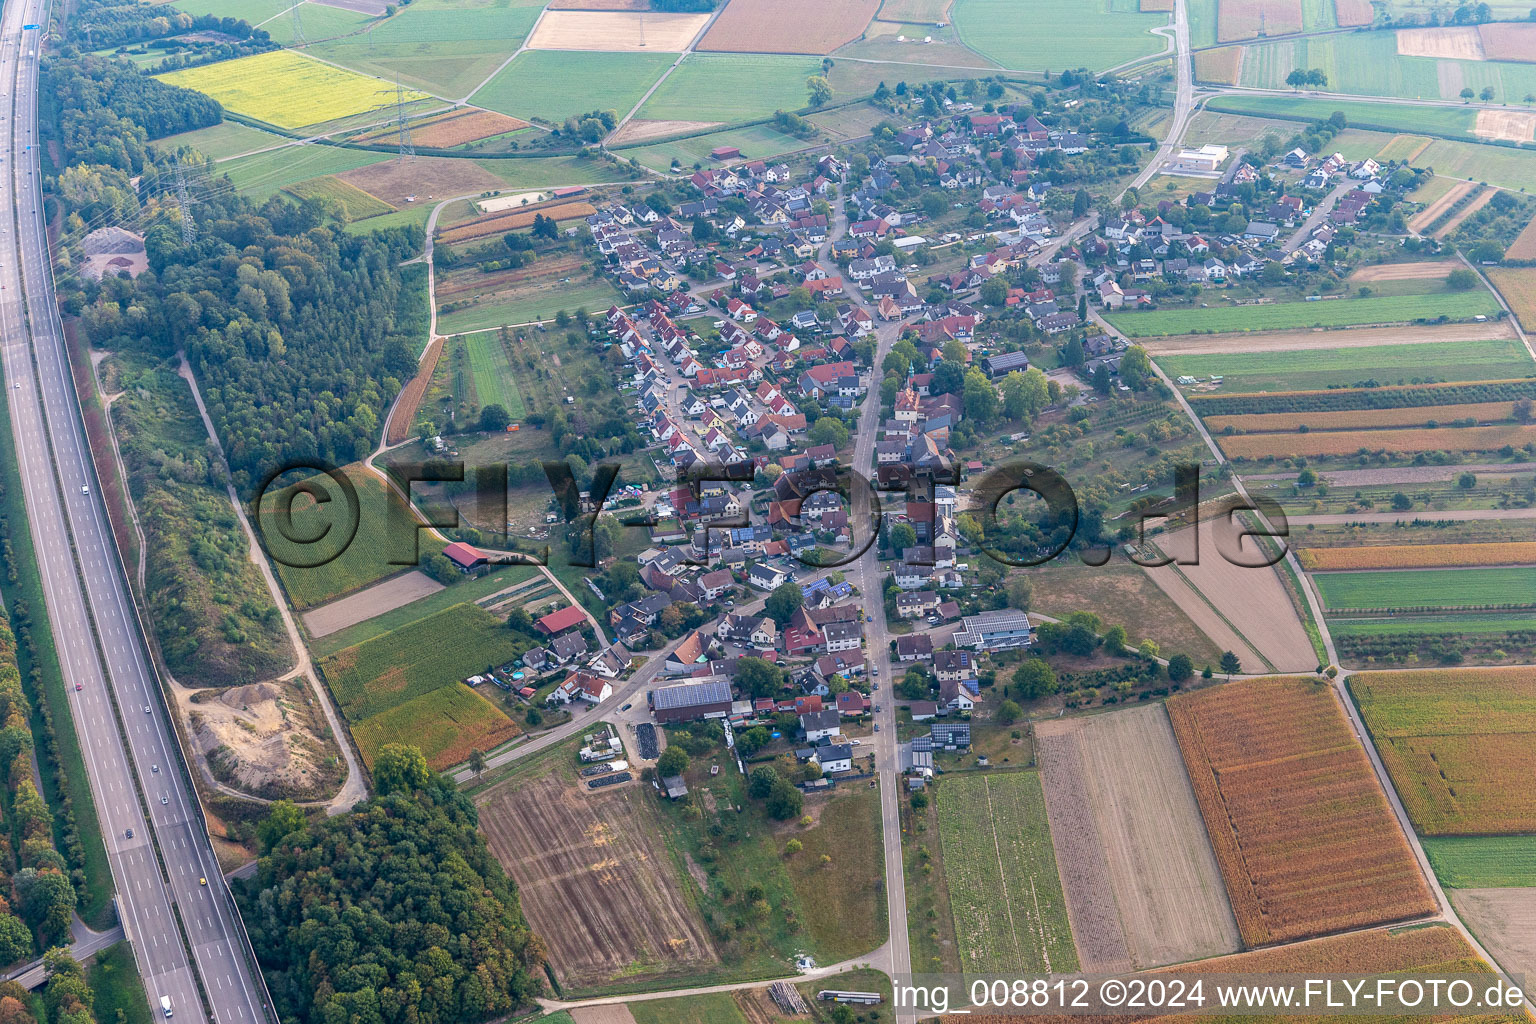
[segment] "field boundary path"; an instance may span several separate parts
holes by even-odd
[[[229,469],[222,446],[206,408],[199,386],[183,352],[177,352],[178,373],[188,384],[215,454],[226,475],[226,491],[250,546],[250,556],[260,569],[295,651],[296,667],[281,677],[282,682],[302,675],[319,704],[346,765],[347,774],[337,794],[325,803],[327,815],[334,816],[346,812],[368,796],[366,776],[350,742],[350,734],[343,726],[328,690],[318,679],[307,647],[299,631],[288,603],[232,483],[228,482]],[[256,799],[240,791],[240,797]]]

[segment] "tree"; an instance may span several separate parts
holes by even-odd
[[[1494,99],[1495,91],[1492,86],[1485,86],[1479,93],[1480,99],[1486,102],[1490,102]]]
[[[303,829],[307,823],[307,818],[302,809],[290,800],[280,799],[270,805],[266,817],[257,825],[256,832],[258,847],[262,853],[268,852],[285,837]]]
[[[999,705],[996,715],[996,720],[1003,725],[1009,725],[1015,722],[1022,714],[1022,707],[1013,700],[1005,700]]]
[[[680,746],[669,746],[661,754],[656,763],[656,771],[663,777],[681,776],[686,770],[689,764],[689,758],[687,752]]]
[[[1000,276],[994,276],[985,282],[980,289],[980,296],[983,303],[996,307],[1000,307],[1006,304],[1009,289],[1007,278]]]
[[[1004,377],[1001,386],[1003,409],[1005,415],[1011,420],[1029,423],[1049,405],[1049,380],[1039,368],[1031,367],[1026,372],[1012,371]]]
[[[803,807],[803,796],[799,789],[787,780],[781,778],[773,786],[765,802],[765,808],[770,816],[776,820],[788,820],[799,815]]]
[[[25,923],[17,917],[7,914],[0,916],[0,963],[7,964],[15,963],[30,955],[33,948],[33,938]]]
[[[1091,204],[1091,195],[1085,190],[1080,189],[1074,194],[1073,209],[1072,215],[1074,219],[1080,219],[1085,216]]]
[[[962,398],[966,417],[982,425],[990,423],[997,415],[999,404],[997,392],[991,383],[979,369],[973,368],[965,374]]]
[[[1008,606],[1019,611],[1029,611],[1033,591],[1032,584],[1028,578],[1022,575],[1014,575],[1008,579],[1005,589]]]
[[[1180,653],[1169,658],[1167,665],[1167,674],[1169,679],[1174,682],[1182,682],[1190,678],[1194,671],[1192,661],[1188,655]]]
[[[1466,267],[1461,267],[1450,272],[1446,279],[1446,284],[1451,290],[1464,291],[1474,288],[1478,285],[1478,277],[1476,273]]]
[[[1145,348],[1139,345],[1132,345],[1122,354],[1120,366],[1121,382],[1134,391],[1144,390],[1153,377],[1152,364]]]
[[[1127,632],[1123,626],[1116,624],[1108,628],[1104,634],[1104,646],[1112,654],[1120,654],[1124,652],[1128,639]]]
[[[1406,511],[1412,508],[1412,500],[1404,493],[1400,491],[1394,493],[1391,499],[1392,508],[1397,511]]]
[[[410,793],[424,787],[432,775],[422,751],[418,747],[395,743],[382,745],[376,758],[373,771],[376,790],[381,796],[393,793]]]
[[[1307,71],[1305,77],[1305,84],[1321,88],[1328,86],[1328,77],[1326,73],[1320,69],[1313,68]]]
[[[470,752],[468,758],[468,766],[475,777],[481,777],[487,766],[486,756],[484,751],[478,748],[473,748]]]
[[[754,699],[772,697],[777,695],[784,685],[785,674],[783,669],[759,657],[743,657],[737,661],[735,681],[738,687]]]
[[[771,592],[765,602],[765,611],[781,629],[787,625],[790,620],[803,604],[803,597],[800,587],[791,581],[780,585]]]
[[[1317,482],[1317,475],[1315,471],[1309,467],[1304,467],[1298,474],[1296,482],[1298,487],[1307,488],[1314,486]]]
[[[487,432],[504,432],[511,421],[509,413],[501,404],[493,403],[483,407],[480,416],[480,430]]]
[[[776,769],[766,765],[753,769],[749,775],[748,782],[748,794],[751,798],[759,800],[766,799],[776,785],[782,780]]]
[[[808,433],[808,438],[813,445],[831,445],[836,449],[844,449],[849,441],[849,429],[841,419],[833,416],[822,416],[815,421]]]
[[[784,850],[786,857],[792,857],[801,852],[803,848],[803,843],[798,839],[792,838],[786,842]]]
[[[1290,71],[1287,75],[1285,81],[1289,85],[1296,91],[1307,82],[1306,70],[1297,68]]]
[[[806,80],[806,86],[808,90],[810,101],[810,106],[817,107],[825,106],[833,97],[834,91],[828,79],[823,75],[811,75]]]
[[[1459,95],[1467,104],[1476,95],[1475,90],[1470,87],[1465,87],[1461,89]]]
[[[888,536],[890,547],[895,551],[899,552],[904,551],[908,548],[916,546],[917,536],[914,527],[908,523],[896,523],[889,527]]]
[[[1220,662],[1221,670],[1229,677],[1241,671],[1241,662],[1237,655],[1232,651],[1228,650],[1221,655]]]
[[[454,563],[446,556],[439,552],[428,556],[422,560],[421,567],[424,572],[435,581],[446,586],[454,582],[460,578],[460,572]]]
[[[1021,697],[1032,700],[1054,693],[1057,687],[1057,678],[1049,664],[1039,657],[1029,657],[1014,671],[1013,682],[1019,689]]]
[[[1477,478],[1473,472],[1468,471],[1460,474],[1458,478],[1458,487],[1464,490],[1471,490],[1476,486]]]

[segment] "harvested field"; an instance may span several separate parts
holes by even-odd
[[[1173,0],[1139,0],[1138,8],[1142,13],[1151,12],[1171,12],[1173,9]]]
[[[1194,56],[1195,77],[1198,81],[1231,85],[1235,85],[1239,79],[1244,48],[1240,46],[1232,46],[1198,51]]]
[[[386,743],[404,743],[419,747],[434,771],[446,770],[467,760],[472,750],[489,751],[517,735],[521,730],[505,713],[463,682],[455,682],[353,724],[352,733],[361,756],[370,769],[378,752]]]
[[[470,241],[493,235],[501,235],[511,231],[530,227],[540,215],[558,221],[589,217],[597,211],[590,203],[582,202],[556,203],[546,206],[531,205],[518,210],[468,222],[440,232],[437,240],[447,244]]]
[[[1219,0],[1217,18],[1217,41],[1222,42],[1259,38],[1261,26],[1266,37],[1300,32],[1303,26],[1302,0]]]
[[[1527,330],[1536,331],[1536,267],[1516,268],[1501,268],[1491,268],[1486,271],[1488,277],[1520,322]],[[1529,226],[1520,234],[1523,239],[1531,230]]]
[[[466,110],[423,127],[412,127],[412,138],[416,145],[444,148],[450,148],[530,127],[526,121],[493,111],[477,110]]]
[[[1478,26],[1482,50],[1488,60],[1527,62],[1536,62],[1536,24],[1502,22],[1497,24],[1486,24]]]
[[[1482,191],[1441,225],[1433,231],[1433,237],[1437,239],[1443,239],[1449,236],[1466,220],[1489,203],[1497,193],[1496,189],[1488,188]]]
[[[1355,547],[1304,548],[1297,552],[1304,567],[1310,570],[1352,570],[1536,564],[1536,542],[1503,542],[1493,543],[1414,545],[1382,545]]]
[[[1078,960],[1064,903],[1040,780],[1034,773],[1020,772],[995,775],[959,775],[942,783],[937,801],[945,873],[963,969],[975,973],[1025,971],[1067,973],[1077,970]]]
[[[635,1024],[635,1019],[628,1007],[622,1004],[581,1007],[568,1011],[573,1024]]]
[[[1513,420],[1515,402],[1503,401],[1452,405],[1420,406],[1322,412],[1267,413],[1211,416],[1205,421],[1210,429],[1220,431],[1229,426],[1244,433],[1298,430],[1304,426],[1308,431],[1354,429],[1396,426],[1424,426],[1432,421],[1442,424],[1469,419],[1481,422]]]
[[[1328,684],[1298,677],[1243,681],[1174,697],[1167,706],[1244,940],[1250,946],[1293,940],[1433,913],[1434,903],[1366,758]]]
[[[1409,231],[1417,232],[1432,223],[1461,199],[1477,187],[1473,182],[1461,181],[1408,220]]]
[[[1376,158],[1379,162],[1393,161],[1411,163],[1431,145],[1433,139],[1424,136],[1401,134],[1395,136],[1377,151]]]
[[[582,50],[616,52],[653,51],[675,53],[686,49],[709,19],[710,14],[617,11],[558,10],[546,12],[525,44],[530,49],[557,50]]]
[[[477,798],[481,825],[492,851],[518,884],[524,913],[549,948],[551,966],[565,988],[589,987],[623,976],[628,982],[647,975],[685,972],[719,963],[709,933],[694,909],[661,838],[662,823],[649,803],[649,792],[631,785],[589,794],[568,777],[570,769],[563,765],[518,785],[499,786]]]
[[[566,10],[605,11],[623,11],[642,12],[651,10],[650,0],[552,0],[547,5],[547,10],[558,11]]]
[[[823,0],[730,0],[699,45],[700,50],[713,51],[824,55],[861,37],[880,5],[880,0],[840,0],[836,3],[827,3]]]
[[[1482,39],[1477,27],[1437,27],[1425,28],[1399,29],[1395,35],[1398,55],[1407,56],[1480,61],[1486,59]]]
[[[1524,980],[1524,991],[1528,1000],[1536,1000],[1536,889],[1514,889],[1497,888],[1452,890],[1448,895],[1459,917],[1505,971]]]
[[[445,589],[441,584],[417,570],[388,579],[343,598],[303,613],[302,617],[307,631],[313,637],[325,636]]]
[[[1152,638],[1163,650],[1188,653],[1196,665],[1217,664],[1224,647],[1214,643],[1147,575],[1141,567],[1126,560],[1115,559],[1099,567],[1054,562],[1025,571],[1035,588],[1035,608],[1042,613],[1063,619],[1073,611],[1086,610],[1100,615],[1103,621],[1124,625],[1133,645]]]
[[[287,186],[284,190],[300,199],[324,201],[332,204],[344,221],[353,222],[393,212],[393,207],[362,190],[334,176],[323,176]]]
[[[1536,135],[1536,113],[1505,110],[1485,110],[1477,111],[1476,121],[1473,134],[1487,139],[1521,142],[1530,142]]]
[[[1360,673],[1351,676],[1347,683],[1414,827],[1424,835],[1490,835],[1536,831],[1536,789],[1530,785],[1531,751],[1536,748],[1536,669],[1518,667]]]
[[[1526,225],[1510,246],[1506,252],[1506,258],[1513,260],[1536,260],[1536,216]]]
[[[1367,0],[1334,0],[1334,4],[1337,24],[1341,27],[1367,26],[1373,23],[1374,13],[1371,3]]]
[[[1352,285],[1385,281],[1414,280],[1443,280],[1451,271],[1461,268],[1462,264],[1455,260],[1439,260],[1365,266],[1353,271],[1346,279],[1346,283]]]
[[[501,189],[506,183],[471,160],[458,158],[419,156],[405,161],[390,159],[340,173],[338,177],[392,205],[401,206],[412,200],[418,202]]]
[[[1225,557],[1253,563],[1262,559],[1256,543],[1252,538],[1239,539],[1240,527],[1223,515],[1207,512],[1199,525],[1199,564],[1165,566],[1146,570],[1197,624],[1213,618],[1242,641],[1234,647],[1208,628],[1207,632],[1224,648],[1236,651],[1248,672],[1261,671],[1265,663],[1276,672],[1310,671],[1317,664],[1311,643],[1278,571],[1273,568],[1244,568]],[[1164,553],[1177,558],[1194,556],[1194,532],[1188,526],[1157,539]],[[1172,576],[1194,590],[1200,601],[1194,604],[1179,588],[1164,585],[1164,578]]]
[[[430,341],[419,362],[416,375],[401,391],[390,414],[387,432],[387,444],[392,445],[400,444],[411,436],[421,401],[429,386],[443,347],[443,337],[437,336]]]
[[[615,146],[649,141],[702,130],[719,126],[722,122],[689,121],[685,120],[647,120],[635,119],[624,125],[607,140],[609,145]]]
[[[876,16],[883,21],[905,24],[920,24],[943,25],[948,23],[954,0],[884,0]]]
[[[1146,339],[1141,343],[1151,355],[1207,355],[1372,347],[1385,344],[1399,345],[1421,343],[1454,342],[1515,338],[1514,331],[1508,323],[1495,321],[1447,324],[1415,325],[1411,331],[1400,328],[1355,328],[1331,331],[1317,330],[1280,331],[1257,334],[1216,334],[1176,335]]]
[[[1220,443],[1229,458],[1251,458],[1303,456],[1350,455],[1362,450],[1408,453],[1440,451],[1461,452],[1483,452],[1497,450],[1507,445],[1519,447],[1536,441],[1536,426],[1525,424],[1507,424],[1497,426],[1456,428],[1371,430],[1241,435],[1220,438]]]
[[[1112,972],[1166,965],[1233,952],[1241,947],[1237,926],[1166,712],[1158,703],[1108,714],[1040,722],[1035,731],[1052,835],[1082,968],[1085,972]]]
[[[1409,975],[1418,977],[1482,973],[1491,971],[1452,926],[1436,923],[1421,927],[1398,929],[1382,928],[1250,951],[1166,969],[1169,974],[1308,974]],[[1276,1019],[1274,1015],[1239,1017],[1217,1013],[1155,1016],[1036,1016],[1031,1019],[1042,1024],[1124,1024],[1141,1021],[1162,1024],[1196,1024],[1201,1021],[1228,1024]],[[1017,1024],[1020,1016],[969,1016],[947,1018],[945,1024]],[[1523,1024],[1526,1019],[1518,1011],[1502,1016],[1458,1017],[1467,1024],[1477,1021],[1487,1024]],[[1357,1018],[1324,1015],[1307,1017],[1311,1022],[1346,1021]],[[1424,1016],[1373,1020],[1426,1020]]]

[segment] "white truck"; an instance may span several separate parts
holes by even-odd
[[[169,996],[162,996],[160,999],[160,1004],[164,1012],[165,1018],[171,1018],[173,1015],[171,1000]]]

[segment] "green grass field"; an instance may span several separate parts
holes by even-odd
[[[307,609],[409,568],[405,565],[391,564],[391,505],[399,515],[405,512],[398,499],[377,476],[355,464],[344,471],[358,493],[357,532],[348,545],[326,563],[305,568],[287,562],[310,563],[332,554],[337,545],[295,543],[285,538],[276,516],[280,493],[276,488],[264,496],[261,521],[264,541],[275,560],[277,572],[295,608]],[[339,540],[350,520],[340,488],[327,477],[316,481],[333,500],[327,505],[320,505],[311,497],[297,494],[292,504],[292,528],[288,535],[299,541],[324,536],[327,529]],[[444,543],[419,530],[416,537],[421,557],[441,551]]]
[[[1215,375],[1225,376],[1223,390],[1229,393],[1326,389],[1372,378],[1382,383],[1410,382],[1414,380],[1474,381],[1519,378],[1536,374],[1536,367],[1522,345],[1515,339],[1492,339],[1483,341],[1378,346],[1333,350],[1312,350],[1205,356],[1158,357],[1157,362],[1171,377]]]
[[[608,53],[568,51],[526,50],[473,96],[476,104],[511,115],[559,123],[572,116],[595,110],[614,110],[622,119],[677,56],[669,53]]]
[[[971,973],[1026,971],[1072,972],[1078,965],[1047,822],[1043,793],[1038,776],[1031,771],[991,775],[958,775],[944,779],[936,793],[944,864],[963,971]]]
[[[1206,309],[1164,309],[1141,312],[1113,312],[1106,315],[1107,321],[1131,337],[1152,337],[1199,333],[1220,333],[1381,324],[1445,317],[1455,321],[1500,312],[1497,299],[1487,289],[1479,288],[1465,292],[1378,296],[1309,302],[1282,302],[1259,306],[1216,306]]]
[[[285,144],[288,140],[282,136],[232,121],[225,121],[216,125],[156,140],[155,146],[163,151],[169,151],[181,146],[188,146],[213,159],[220,160],[270,146]]]
[[[98,1021],[120,1024],[151,1024],[152,1019],[144,987],[131,948],[127,942],[120,942],[97,953],[87,970],[87,978],[94,995],[94,1017]]]
[[[626,1004],[636,1024],[748,1024],[747,1019],[729,993],[715,993],[666,999],[649,1000]]]
[[[1368,609],[1394,607],[1427,607],[1452,608],[1514,603],[1519,604],[1536,604],[1536,569],[1520,567],[1314,573],[1312,577],[1327,608],[1331,610]]]
[[[312,43],[348,35],[377,20],[371,15],[315,2],[305,2],[300,7],[300,16],[305,42]],[[273,19],[263,26],[275,42],[288,46],[293,45],[295,38],[292,14],[286,13]]]
[[[1336,636],[1378,636],[1457,633],[1462,634],[1503,634],[1511,632],[1536,630],[1536,616],[1498,615],[1489,616],[1465,614],[1458,615],[1396,616],[1389,618],[1359,618],[1337,619],[1329,623],[1330,632]]]
[[[1142,14],[1110,0],[1039,0],[1026,4],[1011,0],[956,0],[952,16],[961,41],[1009,70],[1024,71],[1060,70],[1083,67],[1098,71],[1130,60],[1162,52],[1166,43],[1148,32],[1151,28],[1169,24],[1167,14]]]
[[[437,329],[446,335],[552,319],[559,310],[573,312],[583,307],[591,311],[601,311],[616,303],[622,305],[629,302],[605,279],[583,278],[564,285],[554,280],[502,300],[482,303],[440,316]]]
[[[1455,888],[1491,888],[1536,886],[1536,836],[1490,836],[1486,837],[1426,837],[1422,841],[1426,853],[1437,876],[1444,885]]]
[[[420,748],[433,770],[444,770],[466,760],[473,749],[488,751],[517,734],[517,727],[506,714],[473,689],[461,682],[453,682],[355,723],[351,730],[361,755],[370,768],[378,751],[387,743],[405,743]]]
[[[310,46],[314,55],[393,82],[397,75],[402,83],[453,99],[466,97],[516,50],[536,21],[544,0],[417,0],[367,32]]]
[[[366,192],[336,177],[328,175],[287,186],[284,190],[299,198],[326,201],[339,211],[341,219],[347,222],[359,221],[392,212],[394,208]]]
[[[366,151],[325,145],[312,144],[303,146],[291,146],[230,160],[218,166],[218,171],[227,175],[240,193],[260,202],[293,184],[392,159],[388,153]]]
[[[1467,179],[1521,191],[1536,192],[1536,149],[1515,150],[1506,147],[1436,140],[1414,160],[1415,167],[1433,167],[1438,175]]]
[[[819,58],[771,55],[708,55],[692,54],[672,72],[636,115],[642,119],[679,120],[734,123],[767,117],[780,109],[791,111],[802,109],[810,102],[805,82],[808,76],[822,73]]]
[[[209,14],[222,18],[229,17],[245,20],[254,27],[287,11],[291,5],[289,0],[176,0],[171,6],[194,16]]]
[[[515,421],[525,417],[527,410],[516,384],[506,350],[497,333],[487,332],[462,339],[471,368],[477,403],[480,407],[495,403],[503,406]]]
[[[748,159],[767,159],[815,145],[816,139],[800,139],[780,132],[766,125],[755,125],[634,148],[614,150],[620,157],[638,159],[642,165],[666,173],[675,159],[681,168],[690,168],[697,164],[706,165],[710,163],[709,153],[718,146],[736,146]]]
[[[319,663],[343,712],[354,722],[374,716],[434,690],[511,659],[527,647],[499,619],[474,604],[460,604],[323,659]]]
[[[1423,106],[1351,100],[1269,96],[1233,95],[1213,97],[1206,105],[1208,110],[1273,118],[1312,121],[1326,119],[1336,112],[1343,112],[1350,126],[1396,132],[1429,132],[1450,136],[1469,135],[1475,121],[1475,112],[1464,108],[1441,106]]]

